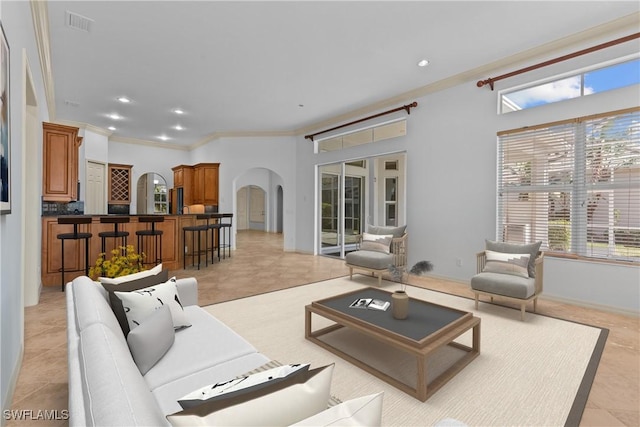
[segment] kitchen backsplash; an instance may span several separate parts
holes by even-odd
[[[42,201],[42,216],[49,216],[72,215],[80,215],[84,214],[84,201],[68,202],[69,203],[63,202],[48,202]]]

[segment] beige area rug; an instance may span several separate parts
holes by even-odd
[[[486,426],[548,426],[575,425],[579,423],[607,333],[599,328],[528,313],[524,322],[519,321],[519,310],[483,303],[476,313],[473,300],[409,286],[406,293],[413,297],[471,312],[481,318],[481,354],[425,402],[421,402],[304,338],[304,306],[315,300],[367,286],[376,286],[378,280],[357,274],[353,279],[339,278],[207,306],[207,310],[243,336],[265,355],[282,363],[309,362],[313,367],[335,363],[331,393],[343,401],[384,390],[383,425],[416,426],[432,425],[445,418],[454,418],[469,425]],[[414,377],[414,361],[377,343],[342,329],[329,338],[336,345],[398,378],[411,382]],[[452,357],[451,349],[447,348],[434,358],[434,363],[428,367],[430,373],[439,371]],[[313,315],[313,330],[328,325],[329,321]],[[471,343],[471,331],[456,340],[467,345]],[[383,289],[396,290],[399,284],[383,281]]]

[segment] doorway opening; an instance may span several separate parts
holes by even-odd
[[[237,218],[238,230],[254,230],[267,231],[265,226],[266,198],[266,193],[261,187],[253,185],[241,187],[237,192]]]

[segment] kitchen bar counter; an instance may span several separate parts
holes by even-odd
[[[162,263],[164,269],[175,270],[182,269],[183,259],[185,252],[191,253],[193,246],[191,238],[187,235],[187,241],[183,242],[182,227],[196,224],[196,215],[164,215],[164,221],[156,224],[156,229],[163,230],[162,243]],[[66,225],[59,225],[57,221],[58,217],[42,216],[42,285],[47,286],[61,286],[61,245],[57,235],[61,233],[72,232],[72,226]],[[128,231],[127,245],[132,245],[138,251],[136,231],[146,229],[149,224],[137,222],[139,217],[149,215],[86,215],[92,217],[92,222],[85,227],[87,232],[92,233],[89,246],[89,266],[93,266],[101,250],[101,239],[97,234],[106,231],[113,231],[113,224],[100,223],[100,218],[104,216],[130,216],[130,223],[119,224],[119,230]],[[65,245],[65,270],[76,270],[84,267],[84,243],[76,241],[68,241]],[[71,273],[65,273],[65,280],[70,281],[77,276],[84,275],[84,270]],[[107,258],[111,258],[109,252],[113,249],[115,239],[107,239]],[[149,243],[144,243],[146,249]],[[205,247],[203,238],[202,247]],[[84,231],[81,226],[79,230]],[[146,267],[151,268],[153,264]]]

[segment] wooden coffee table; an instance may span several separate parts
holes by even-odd
[[[373,298],[391,301],[391,292],[369,287],[313,302],[305,307],[305,337],[309,340],[420,400],[424,402],[428,398],[480,354],[480,319],[470,313],[416,299],[410,297],[408,318],[401,320],[393,319],[391,307],[386,311],[367,309],[350,308],[349,306],[356,298]],[[415,387],[400,381],[319,338],[341,328],[347,328],[375,339],[384,345],[388,345],[414,356],[417,364],[417,377]],[[464,351],[464,355],[427,384],[427,362],[434,353],[444,346],[452,346]],[[312,331],[312,313],[335,322],[333,325]],[[472,329],[472,347],[455,342],[456,338]]]

